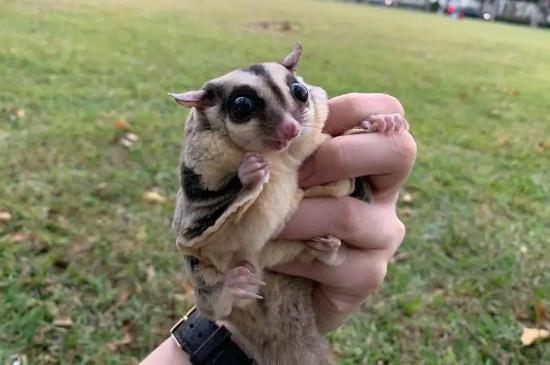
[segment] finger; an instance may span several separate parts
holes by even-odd
[[[314,261],[310,263],[293,262],[276,266],[274,271],[293,276],[304,277],[329,286],[340,287],[344,287],[355,294],[363,293],[365,297],[380,285],[385,275],[385,267],[387,264],[387,260],[377,252],[364,251],[355,249],[348,254],[344,262],[338,265],[329,266],[319,261]],[[346,278],[347,282],[342,282],[342,278]]]
[[[303,200],[289,220],[280,235],[279,239],[296,240],[308,240],[312,237],[333,234],[347,244],[364,249],[387,250],[395,251],[403,239],[405,233],[403,225],[396,216],[394,204],[367,203],[350,197],[342,198],[308,198]]]
[[[322,144],[312,156],[301,167],[299,178],[300,186],[305,187],[323,184],[341,179],[362,176],[385,174],[400,171],[406,161],[404,157],[408,150],[401,150],[413,138],[408,134],[403,133],[388,135],[377,133],[365,133],[352,135],[336,137]]]
[[[328,104],[330,112],[325,128],[326,132],[332,135],[339,135],[348,130],[358,125],[361,121],[369,116],[379,114],[387,114],[398,113],[404,115],[403,107],[397,99],[389,95],[377,93],[352,93],[335,97],[329,100]]]

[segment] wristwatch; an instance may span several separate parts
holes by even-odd
[[[255,361],[249,358],[237,344],[232,340],[230,331],[224,326],[220,326],[205,317],[194,307],[170,329],[171,336],[176,342],[179,347],[190,355],[190,360],[193,365],[258,365]]]

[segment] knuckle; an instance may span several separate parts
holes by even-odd
[[[388,252],[392,256],[399,247],[403,241],[406,233],[405,225],[401,222],[397,216],[395,216],[394,219],[388,219],[384,224],[379,227],[380,231],[378,238],[378,242],[373,242],[372,244],[379,248]]]
[[[373,290],[379,287],[383,282],[387,273],[387,261],[379,261],[370,268],[370,272],[368,276],[365,281],[365,290]]]
[[[406,233],[406,228],[404,224],[397,217],[395,221],[392,225],[392,233],[388,240],[389,246],[388,248],[392,256],[393,256],[403,241],[405,237]]]
[[[401,161],[407,166],[411,166],[413,165],[417,155],[417,147],[416,143],[414,139],[410,133],[402,133],[398,135],[396,142],[398,152],[402,158],[401,157]]]
[[[365,298],[378,288],[383,282],[387,273],[387,261],[382,259],[377,259],[376,261],[368,260],[365,261],[354,276],[346,285],[346,289],[349,293],[361,298]]]
[[[361,223],[360,220],[355,202],[353,198],[345,197],[338,199],[338,215],[336,231],[339,232],[351,232],[355,231],[359,228]]]

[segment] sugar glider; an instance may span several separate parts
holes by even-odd
[[[192,110],[186,123],[183,151],[180,161],[181,188],[178,195],[173,225],[177,232],[177,244],[185,256],[186,265],[193,282],[198,309],[212,320],[225,319],[235,326],[246,339],[246,351],[261,365],[290,364],[313,365],[330,364],[327,341],[317,330],[311,301],[312,281],[274,273],[265,269],[298,257],[303,260],[319,259],[329,264],[337,264],[342,258],[340,242],[336,237],[326,237],[307,242],[274,241],[304,195],[319,196],[347,196],[355,189],[355,180],[344,180],[304,192],[298,185],[298,171],[301,164],[322,143],[330,137],[321,132],[328,116],[327,95],[323,89],[306,84],[295,73],[303,47],[299,43],[283,61],[258,64],[235,70],[205,83],[200,90],[172,95],[177,103]]]

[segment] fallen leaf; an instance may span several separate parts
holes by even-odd
[[[15,114],[17,117],[18,118],[24,118],[26,114],[24,109],[17,109],[15,112]]]
[[[128,300],[131,293],[127,288],[122,288],[124,289],[119,290],[116,302],[105,312],[106,316],[110,314],[120,307],[126,304]]]
[[[413,198],[411,194],[410,193],[407,193],[403,194],[403,195],[401,199],[402,202],[407,203],[411,203],[413,202]]]
[[[66,255],[71,258],[77,257],[90,250],[94,247],[93,243],[87,242],[83,242],[85,243],[78,243],[72,246],[66,251]]]
[[[544,302],[540,301],[541,300],[536,300],[534,304],[535,318],[537,324],[541,324],[547,321],[548,321],[548,310]]]
[[[406,217],[410,217],[413,216],[414,213],[412,209],[407,207],[399,209],[399,213],[404,216]]]
[[[156,275],[156,272],[153,266],[151,265],[149,265],[146,269],[147,282],[152,282],[154,279]]]
[[[13,365],[26,365],[28,364],[28,360],[26,355],[15,354],[17,355],[12,355],[10,359],[6,363],[6,364]]]
[[[131,125],[130,124],[126,119],[121,118],[115,121],[115,128],[122,131],[128,131],[131,129]]]
[[[543,153],[544,151],[550,147],[550,144],[549,144],[545,142],[539,142],[538,144],[537,142],[536,148],[539,153]]]
[[[31,236],[31,234],[26,232],[15,232],[11,237],[11,241],[14,242],[22,242],[28,240]]]
[[[0,221],[1,223],[8,222],[12,217],[10,213],[9,212],[1,211],[0,212]]]
[[[390,259],[390,263],[391,261],[392,263],[404,260],[409,257],[409,253],[408,253],[404,251],[399,251]]]
[[[133,133],[126,133],[120,138],[119,143],[120,144],[125,147],[128,148],[132,147],[133,144],[139,140],[139,136]]]
[[[74,323],[71,318],[67,317],[60,317],[62,318],[55,319],[53,323],[55,325],[53,326],[67,328],[71,327]]]
[[[528,328],[524,327],[523,330],[521,337],[521,341],[524,346],[528,346],[536,342],[536,341],[540,341],[546,339],[550,337],[550,333],[548,330],[542,329],[532,328]]]
[[[143,194],[143,200],[148,203],[155,204],[161,204],[165,202],[166,202],[166,198],[159,193],[155,191],[148,191]]]
[[[498,145],[502,146],[506,146],[510,145],[510,138],[508,137],[500,137],[498,140]]]
[[[124,136],[124,138],[134,143],[135,141],[136,143],[139,139],[139,136],[133,133],[126,133]]]
[[[132,341],[132,337],[129,331],[129,326],[128,324],[124,324],[123,329],[124,334],[122,339],[117,341],[113,341],[106,344],[107,348],[113,352],[114,352],[118,351],[120,347],[125,346],[131,343]]]

